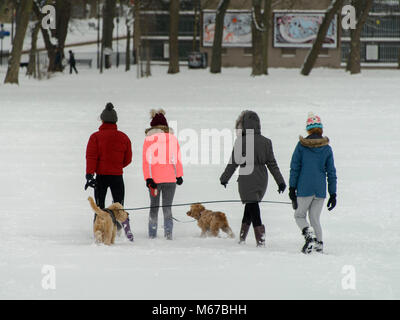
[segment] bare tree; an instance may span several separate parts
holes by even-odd
[[[24,40],[27,28],[29,21],[30,14],[32,9],[33,1],[31,0],[21,0],[18,5],[19,17],[17,21],[17,25],[15,37],[13,43],[10,62],[8,68],[4,83],[19,84],[19,75],[20,63],[23,45]]]
[[[262,40],[263,44],[262,58],[263,62],[263,73],[268,76],[268,58],[269,40],[270,40],[269,36],[272,24],[272,0],[264,0],[264,11],[262,17],[262,18],[264,29]]]
[[[34,76],[36,79],[36,62],[37,46],[37,42],[38,36],[40,29],[40,21],[36,21],[34,25],[31,29],[31,47],[29,55],[29,63],[27,69],[27,73],[25,73],[29,76]]]
[[[57,46],[59,51],[61,55],[61,60],[65,57],[64,51],[65,41],[67,36],[68,30],[69,21],[70,21],[72,7],[71,0],[56,0],[56,28],[53,33],[53,34],[57,40]],[[54,71],[62,71],[62,63],[55,65]]]
[[[227,10],[231,0],[220,0],[220,4],[219,2],[216,13],[215,23],[214,38],[213,42],[211,62],[210,71],[212,73],[220,73],[221,71],[222,57],[221,59],[223,38],[224,22],[225,14]]]
[[[139,78],[141,73],[140,71],[141,43],[141,25],[140,16],[141,4],[141,0],[137,0],[135,1],[134,10],[134,47],[135,61],[137,68],[137,77]]]
[[[343,5],[344,0],[332,0],[331,4],[328,8],[326,12],[323,20],[318,32],[316,40],[315,40],[311,49],[306,59],[301,71],[301,74],[306,76],[310,74],[315,64],[323,44],[328,30],[332,20],[337,12]]]
[[[116,0],[105,0],[105,4],[103,8],[103,23],[102,46],[103,53],[105,49],[112,50],[113,41],[114,19],[116,11]],[[106,69],[111,68],[111,54],[106,54],[104,58],[104,65]]]
[[[46,29],[41,26],[40,28],[41,32],[43,38],[49,61],[48,66],[48,72],[51,72],[55,71],[55,67],[56,53],[57,46],[56,44],[52,42],[52,35],[50,31],[51,30]],[[42,21],[44,17],[44,15],[41,11],[41,7],[37,1],[33,1],[33,11],[38,21]],[[44,4],[48,4],[51,0],[47,0]]]
[[[252,76],[256,76],[264,74],[263,57],[263,49],[264,45],[263,40],[263,34],[265,31],[264,27],[262,23],[261,4],[261,0],[252,0],[252,48],[253,52],[252,53]]]
[[[354,0],[353,4],[356,10],[357,21],[356,28],[351,31],[350,51],[346,67],[346,71],[350,71],[351,74],[357,74],[361,72],[361,33],[364,25],[368,17],[369,12],[373,4],[373,0]]]
[[[179,46],[178,42],[179,22],[179,0],[170,0],[170,8],[169,6],[170,13],[170,17],[169,40],[169,66],[168,73],[171,74],[179,73]]]

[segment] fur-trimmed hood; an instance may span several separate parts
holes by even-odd
[[[324,146],[329,145],[329,139],[328,137],[312,138],[305,138],[301,136],[299,136],[299,140],[301,144],[302,145],[306,147],[313,148],[323,147]]]
[[[145,131],[145,135],[148,136],[150,136],[154,134],[161,133],[169,133],[174,134],[173,129],[167,126],[161,125],[157,125],[159,126],[154,126],[146,129]]]
[[[261,132],[261,125],[260,120],[258,116],[255,112],[248,110],[244,110],[239,116],[236,121],[235,126],[236,131],[237,129],[237,133],[238,135],[241,129],[244,135],[246,130],[254,130],[255,135],[256,134],[260,134]]]

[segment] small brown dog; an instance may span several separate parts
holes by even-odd
[[[97,215],[93,226],[95,242],[97,243],[103,243],[107,245],[114,244],[117,228],[116,224],[114,224],[111,215],[107,212],[99,208],[91,196],[88,199],[92,208]],[[119,202],[111,204],[107,209],[112,211],[117,221],[122,223],[128,218],[128,214],[123,209],[123,207]]]
[[[202,231],[201,236],[204,237],[208,235],[211,235],[215,237],[218,236],[220,228],[223,232],[227,233],[230,238],[234,238],[234,235],[228,223],[226,216],[223,212],[214,212],[205,208],[202,204],[198,203],[199,204],[192,204],[189,212],[188,210],[187,215],[197,220],[198,220],[198,225]]]

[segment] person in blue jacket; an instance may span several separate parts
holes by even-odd
[[[305,238],[305,243],[302,249],[303,253],[307,254],[313,251],[323,253],[322,229],[320,222],[320,217],[326,195],[326,182],[328,182],[328,191],[330,196],[327,205],[329,212],[336,206],[336,197],[337,179],[332,148],[329,145],[329,139],[323,136],[323,126],[319,116],[309,113],[306,128],[308,135],[305,139],[301,136],[292,156],[290,167],[289,196],[292,202],[296,222],[302,233]],[[310,222],[310,225],[307,220],[307,211]]]

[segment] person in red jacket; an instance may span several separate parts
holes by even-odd
[[[116,123],[118,120],[117,114],[112,103],[108,103],[99,117],[103,122],[98,131],[91,135],[86,150],[86,181],[85,190],[89,187],[94,188],[94,194],[97,205],[101,208],[105,208],[105,199],[109,187],[113,198],[113,202],[118,202],[124,204],[125,189],[123,178],[123,169],[131,163],[132,159],[132,151],[131,142],[127,135],[117,129]],[[130,231],[129,218],[121,224],[128,239],[133,242],[133,233]],[[117,223],[118,230],[122,227]]]

